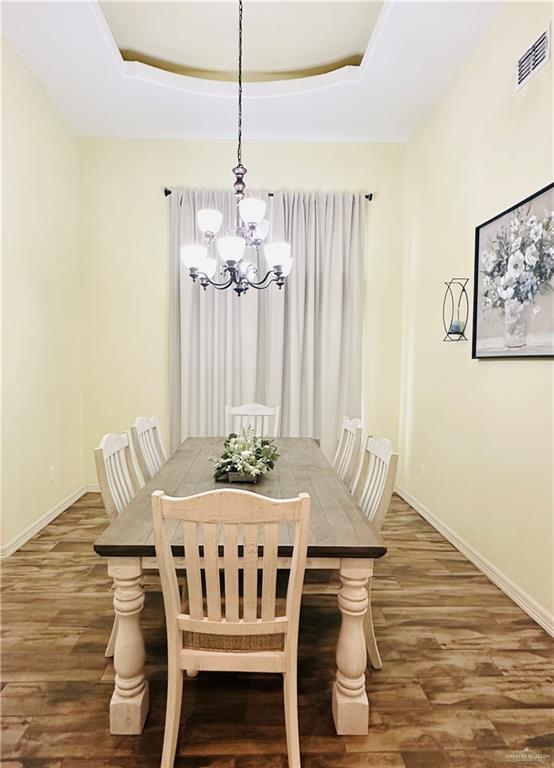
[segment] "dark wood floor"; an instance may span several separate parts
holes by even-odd
[[[395,497],[384,528],[390,554],[377,564],[374,595],[376,631],[384,663],[383,671],[367,673],[367,688],[370,701],[370,731],[367,737],[336,737],[330,713],[330,691],[334,670],[333,659],[339,621],[333,597],[309,597],[303,602],[300,645],[299,704],[303,768],[491,768],[532,764],[542,768],[554,764],[554,695],[552,682],[554,641],[458,553],[405,503]],[[112,622],[110,586],[105,563],[92,552],[92,543],[107,523],[98,494],[88,494],[2,565],[2,767],[14,768],[158,768],[163,728],[165,657],[161,596],[149,592],[143,618],[147,649],[147,676],[151,683],[151,711],[142,737],[109,736],[108,705],[112,689],[113,665],[103,655]],[[206,673],[186,682],[177,768],[286,768],[281,686],[278,677]]]

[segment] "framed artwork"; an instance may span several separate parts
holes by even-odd
[[[476,228],[475,241],[475,257],[472,358],[550,358],[554,356],[554,182]]]

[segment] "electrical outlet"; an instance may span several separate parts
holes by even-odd
[[[49,469],[49,480],[50,482],[54,482],[55,478],[55,468],[54,466],[50,466]]]
[[[419,467],[419,473],[422,478],[426,477],[425,476],[425,466],[424,464],[420,464]]]

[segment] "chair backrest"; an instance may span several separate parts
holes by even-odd
[[[142,416],[137,418],[131,428],[131,432],[135,453],[145,482],[151,479],[164,463],[167,459],[161,440],[158,420],[156,416],[146,417]]]
[[[359,450],[361,441],[362,429],[362,421],[358,418],[344,417],[343,422],[342,429],[333,464],[333,466],[339,479],[346,482],[353,473]]]
[[[262,436],[275,437],[279,436],[280,422],[280,406],[272,407],[257,403],[250,403],[237,406],[226,405],[225,410],[226,433],[237,432],[244,428],[251,427],[257,436]],[[271,419],[273,419],[273,430],[270,425]]]
[[[353,485],[352,493],[357,498],[358,504],[364,515],[380,530],[389,507],[394,487],[398,458],[398,454],[393,451],[391,442],[387,439],[368,436],[361,454]]]
[[[216,490],[184,498],[169,497],[157,490],[152,497],[153,524],[157,559],[161,578],[168,632],[175,626],[181,631],[231,635],[285,634],[285,648],[288,635],[297,634],[300,604],[306,559],[310,512],[310,498],[306,493],[291,499],[279,500],[240,490]],[[276,616],[276,586],[280,526],[294,527],[292,560],[284,616]],[[188,613],[183,612],[171,546],[171,532],[175,532],[176,521],[181,521],[188,592]],[[242,612],[239,597],[239,570],[243,575]],[[222,585],[219,578],[222,570],[224,575]],[[260,589],[259,570],[263,574]]]
[[[139,489],[139,485],[131,454],[129,433],[121,434],[105,434],[101,441],[99,447],[95,449],[95,457],[98,481],[104,504],[108,515],[113,517],[121,513],[133,498]]]

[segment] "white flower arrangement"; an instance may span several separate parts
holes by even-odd
[[[508,301],[512,306],[515,301],[521,305],[534,303],[537,295],[552,290],[554,273],[554,211],[546,213],[542,221],[528,209],[520,208],[513,213],[508,224],[502,226],[497,234],[489,243],[488,248],[480,253],[480,271],[482,275],[483,293],[482,309],[486,311],[495,308],[504,311]]]
[[[214,480],[227,480],[229,474],[237,473],[251,477],[255,479],[273,469],[276,461],[279,456],[276,445],[269,438],[256,436],[253,429],[243,429],[240,434],[231,433],[224,443],[224,451],[220,459],[215,459]]]

